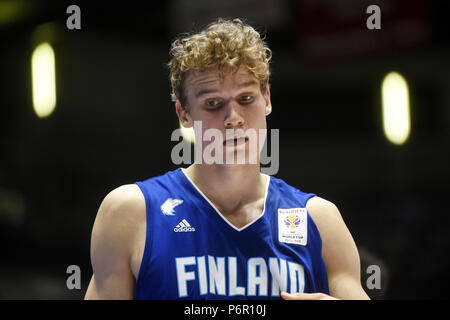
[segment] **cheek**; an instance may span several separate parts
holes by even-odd
[[[223,126],[223,122],[221,121],[219,116],[215,115],[209,115],[203,114],[200,116],[195,117],[195,113],[192,118],[196,125],[194,127],[195,131],[196,139],[200,139],[205,136],[205,132],[210,131],[208,134],[213,135],[217,133],[216,131],[222,132],[220,130]]]
[[[218,112],[217,113],[213,113],[209,114],[207,113],[202,115],[197,121],[201,121],[202,123],[203,130],[205,130],[213,128],[220,128],[223,124],[223,115]]]
[[[258,127],[266,126],[266,122],[265,105],[264,100],[261,101],[264,101],[254,105],[250,108],[246,110],[246,118],[253,124]]]

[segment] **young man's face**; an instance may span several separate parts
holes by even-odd
[[[263,145],[259,141],[260,129],[266,129],[266,117],[271,111],[270,92],[268,87],[263,94],[261,91],[260,84],[257,78],[244,67],[240,67],[236,73],[227,74],[220,80],[218,68],[212,68],[201,71],[190,72],[185,80],[184,91],[186,98],[186,105],[182,107],[177,101],[177,114],[185,127],[190,127],[194,125],[194,121],[201,121],[202,132],[200,137],[196,132],[196,141],[202,140],[204,149],[212,141],[204,141],[204,134],[209,129],[217,129],[223,134],[222,144],[224,153],[234,152],[241,147],[248,150],[250,142],[257,142],[258,158]],[[259,135],[256,141],[244,133],[252,131]],[[229,136],[234,131],[232,140]]]

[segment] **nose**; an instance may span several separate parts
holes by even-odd
[[[243,126],[245,122],[244,119],[240,113],[239,111],[240,105],[234,101],[230,101],[228,104],[227,113],[225,116],[224,122],[225,128],[229,129],[230,128],[238,128]]]

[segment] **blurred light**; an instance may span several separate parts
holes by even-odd
[[[407,83],[403,76],[396,72],[391,72],[383,78],[382,87],[382,111],[383,127],[384,133],[388,140],[394,144],[399,145],[403,144],[409,137],[411,128],[410,117],[409,92]]]
[[[181,121],[179,125],[180,126],[181,134],[185,140],[191,143],[195,143],[195,135],[193,127],[189,128],[186,128],[182,126]]]
[[[37,46],[33,52],[31,61],[32,67],[32,86],[33,106],[37,116],[41,118],[49,116],[54,111],[56,104],[55,73],[55,58],[53,49],[49,43],[45,42]]]
[[[31,34],[31,43],[34,47],[45,42],[50,43],[54,43],[58,42],[64,29],[59,25],[57,21],[49,21],[51,22],[46,22],[39,25],[35,27]]]
[[[0,186],[0,225],[4,225],[15,228],[22,226],[26,219],[26,202],[23,194],[15,190],[11,189],[7,189]]]
[[[17,23],[26,18],[30,11],[31,10],[27,7],[33,4],[31,3],[25,3],[25,1],[11,0],[2,0],[0,3],[0,26],[5,26],[5,25]]]

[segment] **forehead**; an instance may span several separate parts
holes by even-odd
[[[197,71],[190,71],[187,76],[185,81],[186,88],[191,90],[196,91],[200,90],[206,87],[218,87],[227,86],[234,87],[232,86],[242,87],[243,85],[248,86],[254,85],[257,86],[260,84],[257,78],[245,67],[241,67],[235,72],[230,72],[222,71],[223,75],[221,77],[221,73],[217,67],[213,67]]]

